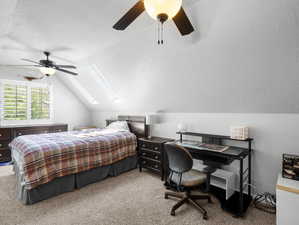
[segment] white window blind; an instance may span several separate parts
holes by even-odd
[[[18,81],[6,80],[0,80],[0,125],[21,124],[34,124],[52,122],[52,113],[51,94],[52,90],[51,85],[40,83]]]
[[[49,119],[50,117],[50,106],[49,102],[50,98],[49,93],[49,89],[47,88],[31,88],[31,119]]]
[[[26,120],[27,118],[27,87],[22,85],[17,85],[5,84],[3,87],[3,119],[6,120]]]

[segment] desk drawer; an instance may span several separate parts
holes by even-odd
[[[161,151],[161,148],[159,144],[151,143],[142,141],[141,143],[140,141],[140,148],[143,149],[147,149],[159,152]]]
[[[153,170],[157,172],[161,172],[161,163],[154,160],[149,159],[149,158],[142,157],[140,158],[140,162],[142,166],[142,167],[147,168]]]
[[[140,154],[141,157],[144,157],[152,159],[159,161],[161,161],[161,153],[159,152],[154,151],[150,150],[141,149]]]
[[[9,149],[5,148],[0,148],[0,162],[6,162],[11,161],[11,151]]]
[[[10,129],[7,129],[4,128],[0,129],[0,140],[9,140],[11,138],[11,134]]]

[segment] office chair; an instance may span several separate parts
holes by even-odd
[[[207,211],[195,200],[208,200],[209,203],[212,203],[210,195],[195,195],[191,194],[191,189],[200,185],[206,182],[207,178],[207,174],[196,170],[192,170],[193,160],[191,154],[184,148],[178,145],[171,143],[167,143],[169,144],[165,144],[165,149],[168,159],[170,173],[169,175],[168,182],[175,187],[178,192],[174,192],[170,191],[165,192],[165,200],[170,196],[181,199],[171,208],[171,215],[175,217],[175,211],[181,206],[186,203],[190,203],[192,205],[203,214],[203,219],[207,220],[208,218]]]

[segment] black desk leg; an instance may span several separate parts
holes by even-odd
[[[138,155],[138,160],[137,161],[139,168],[139,172],[142,172],[142,167],[140,157]]]
[[[252,158],[251,153],[252,153],[251,148],[251,141],[249,141],[248,147],[249,151],[248,158],[248,194],[250,198],[251,196],[251,156]]]
[[[239,174],[240,178],[239,195],[239,215],[237,216],[242,216],[243,214],[243,210],[244,212],[243,207],[243,158],[240,158],[240,166],[239,171],[240,169]]]

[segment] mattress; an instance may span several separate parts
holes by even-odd
[[[137,144],[136,137],[133,133],[126,131],[119,131],[103,129],[89,129],[91,130],[64,132],[48,134],[30,135],[26,135],[15,138],[10,145],[12,152],[12,157],[19,174],[22,178],[20,182],[23,188],[30,190],[44,184],[48,183],[56,178],[64,177],[69,175],[76,174],[96,168],[111,165],[128,157],[135,156]]]

